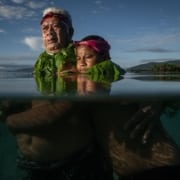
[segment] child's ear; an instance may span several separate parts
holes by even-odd
[[[102,53],[101,57],[101,61],[104,61],[109,59],[109,57],[107,53]]]
[[[98,60],[99,58],[98,62],[102,62],[103,61],[111,59],[109,57],[109,53],[105,51],[101,51],[103,52],[99,52],[98,55]]]

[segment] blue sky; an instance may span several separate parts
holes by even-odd
[[[32,0],[0,0],[0,64],[34,64],[38,56],[43,50],[40,27],[39,23],[41,19],[43,10],[50,6],[60,7],[68,10],[72,16],[73,24],[75,31],[73,39],[78,40],[87,35],[92,34],[97,34],[102,36],[110,42],[111,46],[111,56],[113,61],[119,64],[124,68],[151,61],[158,61],[176,59],[180,59],[180,0],[96,0],[46,0],[42,1]]]

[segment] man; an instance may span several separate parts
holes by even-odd
[[[72,24],[71,16],[70,15],[66,10],[54,8],[49,8],[44,11],[43,16],[41,22],[41,26],[43,41],[45,49],[45,51],[41,54],[40,55],[35,65],[34,72],[37,75],[48,75],[46,74],[54,75],[55,72],[59,72],[66,69],[70,69],[73,68],[76,61],[72,38],[74,30]]]
[[[96,179],[111,179],[112,172],[104,172],[104,169],[99,152],[95,146],[94,134],[91,124],[87,106],[83,103],[73,102],[57,99],[41,100],[32,100],[32,106],[20,112],[15,112],[7,117],[7,125],[16,137],[19,150],[18,166],[28,172],[28,178],[33,180],[38,179],[62,179],[64,180],[69,179],[78,180],[85,179],[89,180]],[[74,49],[72,45],[72,41],[73,29],[70,14],[65,10],[54,8],[47,8],[44,12],[41,22],[42,35],[44,44],[45,50],[39,57],[35,65],[35,76],[54,76],[56,72],[63,70],[72,66],[75,61]]]

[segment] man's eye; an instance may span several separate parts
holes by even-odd
[[[54,24],[53,27],[54,29],[61,28],[59,24]]]
[[[54,24],[53,27],[55,28],[60,27],[56,24]]]
[[[43,26],[42,29],[43,31],[47,30],[47,26]]]

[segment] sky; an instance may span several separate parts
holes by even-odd
[[[180,0],[45,0],[41,1],[33,0],[0,0],[0,64],[34,64],[39,54],[44,50],[43,47],[41,35],[40,23],[43,11],[46,7],[58,7],[68,10],[72,17],[74,29],[75,29],[73,40],[79,40],[84,37],[91,34],[95,34],[103,36],[111,45],[111,57],[113,61],[125,68],[144,63],[151,62],[169,60],[180,59]]]

